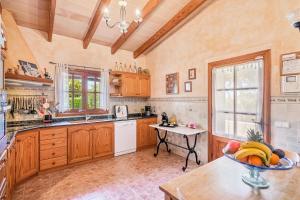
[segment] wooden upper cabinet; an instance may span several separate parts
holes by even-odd
[[[157,123],[157,118],[149,118],[147,119],[143,119],[137,120],[137,148],[140,149],[147,147],[154,146],[157,142],[157,137],[156,133],[154,129],[149,127],[149,125]]]
[[[68,128],[68,163],[74,163],[88,160],[92,159],[92,135],[91,126],[81,125],[83,126],[76,126]]]
[[[140,96],[145,97],[150,97],[150,90],[151,92],[150,83],[150,78],[151,77],[147,76],[140,75],[138,78],[139,94]]]
[[[128,97],[150,97],[150,76],[146,75],[136,74],[138,73],[118,72],[111,72],[110,77],[111,82],[110,85],[111,96]],[[120,81],[120,84],[113,83],[112,81],[117,79],[121,80]]]
[[[114,124],[112,123],[99,123],[101,124],[97,124],[93,125],[94,129],[92,129],[93,147],[93,158],[96,158],[109,155],[113,155],[114,151]]]
[[[139,95],[138,78],[136,74],[124,74],[122,78],[122,96],[137,96]]]
[[[17,183],[37,173],[38,173],[39,167],[39,140],[38,142],[39,132],[37,131],[27,131],[20,134],[16,135],[16,181]]]

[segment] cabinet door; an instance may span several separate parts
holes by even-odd
[[[150,95],[150,77],[148,76],[139,76],[139,96],[145,97],[149,97]]]
[[[101,157],[104,156],[109,155],[113,155],[114,151],[114,127],[113,123],[106,123],[104,124],[100,124],[94,125],[94,130],[92,131],[93,137],[93,158]]]
[[[68,163],[74,163],[87,160],[92,159],[92,137],[91,133],[90,128],[89,126],[78,126],[76,127],[72,127],[68,128]]]
[[[24,133],[16,135],[16,181],[17,183],[37,173],[39,168],[38,163],[39,156],[38,153],[38,131],[29,131]]]
[[[138,96],[139,94],[138,80],[137,75],[129,74],[127,74],[123,76],[123,80],[122,85],[123,89],[122,90],[122,96]]]
[[[7,161],[8,161],[7,170],[8,188],[8,199],[12,199],[11,198],[15,183],[15,179],[16,159],[15,155],[16,155],[15,143],[13,143],[8,150]]]
[[[154,124],[158,123],[157,122],[157,118],[153,118],[149,119],[148,127],[149,129],[149,145],[156,145],[157,143],[157,133],[155,129],[150,127],[149,126],[149,125]]]
[[[150,130],[147,123],[145,119],[142,119],[137,121],[137,148],[141,148],[147,146],[149,143],[149,130]]]

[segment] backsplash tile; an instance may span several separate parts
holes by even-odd
[[[281,148],[300,153],[300,143],[298,143],[300,135],[300,120],[299,116],[300,110],[300,96],[286,96],[275,96],[271,97],[271,136],[272,140],[271,143],[277,148]],[[170,116],[175,114],[179,123],[186,123],[189,121],[194,121],[203,128],[207,130],[208,110],[207,97],[177,97],[155,98],[148,99],[149,104],[155,107],[156,112],[159,116],[162,112],[166,112]],[[196,149],[200,156],[200,160],[203,162],[207,161],[208,138],[206,133],[199,137]],[[181,137],[174,134],[170,134],[169,140],[174,143],[180,145],[186,145],[186,141]],[[275,121],[286,121],[290,123],[290,128],[279,128],[275,127]],[[187,151],[170,145],[171,150],[175,153],[182,156],[186,156]],[[193,155],[191,159],[195,159]]]

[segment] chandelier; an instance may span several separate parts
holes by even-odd
[[[116,22],[112,24],[110,24],[111,19],[109,15],[109,9],[107,8],[104,9],[103,17],[104,17],[107,27],[112,28],[113,28],[116,26],[118,26],[121,32],[121,33],[125,34],[127,31],[130,23],[127,21],[126,20],[126,12],[127,0],[119,0],[118,3],[120,7],[120,21]],[[135,16],[134,20],[137,24],[141,23],[143,19],[142,19],[140,10],[138,9],[137,8],[135,12]]]

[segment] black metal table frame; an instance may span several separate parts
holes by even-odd
[[[186,159],[185,166],[182,167],[182,170],[185,171],[188,165],[188,162],[190,154],[194,154],[196,159],[196,162],[199,166],[200,164],[200,160],[198,160],[198,156],[196,150],[195,152],[195,148],[197,143],[197,138],[200,133],[195,134],[195,138],[193,146],[190,146],[189,140],[187,135],[183,135],[184,138],[186,139],[187,147],[181,146],[167,141],[167,136],[168,132],[169,131],[165,130],[165,134],[162,138],[160,135],[160,132],[158,128],[155,128],[157,135],[159,139],[159,143],[157,144],[156,153],[154,153],[154,157],[156,157],[157,156],[159,151],[160,145],[164,143],[166,145],[167,151],[168,152],[170,153],[172,151],[169,148],[168,144],[170,144],[183,149],[188,150],[188,155],[187,153]]]

